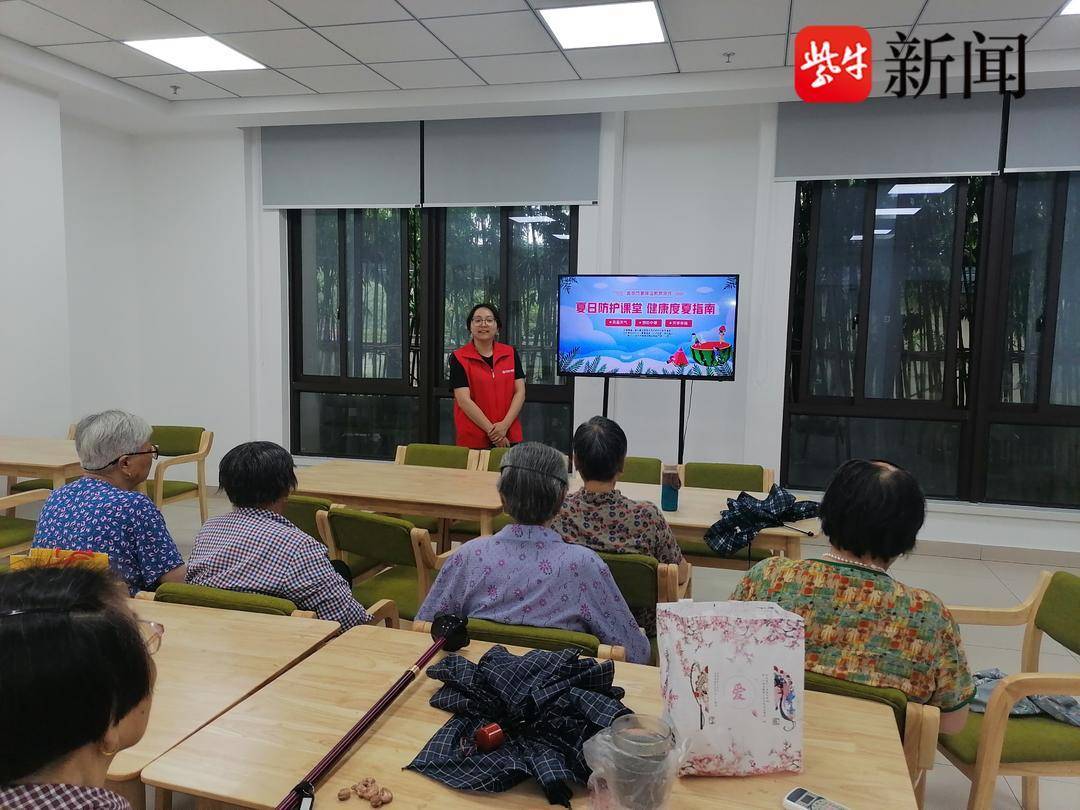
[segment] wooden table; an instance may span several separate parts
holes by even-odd
[[[0,437],[0,476],[52,479],[54,490],[64,486],[68,477],[79,476],[82,472],[81,464],[75,449],[75,441],[65,439]]]
[[[312,619],[275,616],[132,599],[130,603],[139,618],[156,621],[166,626],[162,642],[154,658],[157,674],[147,731],[138,744],[117,754],[108,772],[109,787],[126,796],[137,810],[145,805],[145,791],[139,777],[144,767],[312,651],[341,629],[337,622]]]
[[[146,783],[200,797],[199,808],[274,808],[283,797],[431,642],[423,633],[365,626],[351,629],[154,762],[142,774]],[[785,793],[800,785],[855,809],[914,810],[916,804],[893,714],[887,706],[810,691],[807,696],[804,773],[740,778],[684,778],[677,781],[671,807],[777,810]],[[451,715],[429,706],[429,699],[439,684],[422,675],[384,714],[349,757],[317,791],[316,807],[361,810],[367,803],[338,803],[336,791],[371,775],[394,792],[394,807],[448,810],[477,806],[506,809],[548,807],[535,783],[528,781],[501,795],[456,791],[414,772],[401,770]],[[616,683],[627,689],[625,703],[636,711],[654,715],[660,712],[658,668],[621,663],[616,665]],[[475,660],[492,645],[474,641],[462,653]],[[586,789],[575,785],[574,808],[590,807]]]
[[[297,469],[298,494],[325,498],[337,503],[380,512],[416,514],[440,518],[480,521],[481,534],[492,534],[492,519],[503,510],[496,486],[499,473],[357,461],[335,461]]]

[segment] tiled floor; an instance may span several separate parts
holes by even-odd
[[[949,604],[1008,607],[1029,595],[1043,566],[916,555],[895,563],[892,574],[905,583],[929,589]],[[1022,628],[964,628],[965,647],[971,666],[975,669],[997,666],[1007,672],[1018,671]],[[939,755],[938,763],[929,775],[925,810],[959,810],[965,807],[969,788],[968,780]],[[1078,810],[1080,806],[1080,779],[1042,779],[1040,787],[1041,810]],[[164,509],[169,527],[186,558],[199,525],[197,504],[192,501],[169,506]],[[694,574],[694,595],[700,601],[727,599],[741,575],[734,571],[699,569]],[[1043,671],[1080,672],[1080,658],[1048,639],[1044,642],[1040,667]],[[993,810],[1020,810],[1020,779],[999,779]],[[215,496],[211,503],[211,515],[228,512],[229,506],[222,496]],[[1080,569],[1067,569],[1079,575]]]

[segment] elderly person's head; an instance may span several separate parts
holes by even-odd
[[[823,530],[833,547],[854,558],[871,559],[887,564],[914,549],[917,535],[925,519],[925,499],[918,483],[909,471],[887,462],[855,459],[847,462],[836,470],[820,504],[820,516]]]
[[[109,571],[75,567],[43,567],[0,575],[0,712],[5,730],[0,734],[0,786],[16,782],[54,783],[68,782],[101,788],[110,762],[117,752],[138,742],[146,729],[155,670],[149,653],[161,642],[161,626],[136,621],[120,583]]]
[[[150,443],[152,428],[146,421],[136,415],[117,410],[109,410],[84,417],[76,426],[75,435],[76,448],[83,470],[108,480],[119,488],[132,490],[145,481],[149,473],[153,459],[157,457],[157,448]]]
[[[290,453],[278,444],[267,441],[255,441],[238,445],[225,454],[219,465],[219,482],[234,506],[238,508],[261,508],[279,511],[283,508],[285,501],[297,485],[294,460]]]
[[[527,442],[515,446],[502,457],[498,487],[504,509],[516,523],[527,525],[543,525],[553,519],[562,505],[568,486],[568,473],[564,456],[553,448],[534,442]]]
[[[621,427],[613,420],[598,415],[581,424],[576,430],[573,441],[574,464],[583,481],[612,482],[622,472],[627,452],[627,438]]]

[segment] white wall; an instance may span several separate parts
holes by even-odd
[[[59,104],[52,98],[20,85],[0,79],[0,282],[0,335],[3,345],[0,360],[0,435],[65,435],[70,407],[69,317],[65,261],[65,216],[63,194]]]

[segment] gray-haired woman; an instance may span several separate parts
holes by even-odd
[[[430,621],[439,613],[451,613],[509,624],[557,628],[594,634],[602,643],[625,646],[628,661],[644,663],[650,659],[650,647],[614,582],[608,567],[592,549],[566,543],[547,525],[555,517],[567,492],[568,474],[564,457],[552,448],[536,443],[523,443],[512,448],[502,460],[498,487],[505,510],[514,522],[496,534],[467,542],[447,560],[417,615],[419,621]]]
[[[149,498],[135,489],[147,478],[153,458],[157,458],[157,448],[150,444],[151,426],[139,417],[116,409],[84,417],[76,427],[75,443],[85,475],[54,492],[45,503],[39,516],[33,546],[101,552],[109,556],[110,566],[127,584],[131,593],[155,588],[161,581],[184,582],[186,571],[182,557],[169,533],[161,513]]]

